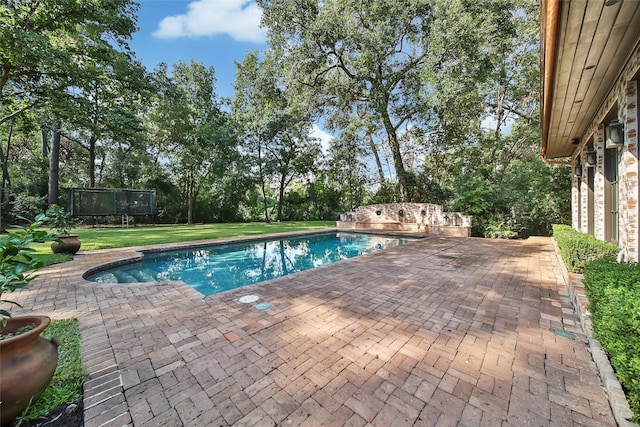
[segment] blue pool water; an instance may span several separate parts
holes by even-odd
[[[268,241],[257,241],[145,254],[141,261],[108,269],[89,276],[87,280],[104,283],[127,283],[181,280],[205,295],[209,295],[275,278],[379,250],[404,244],[416,239],[368,234],[336,232],[286,238]]]

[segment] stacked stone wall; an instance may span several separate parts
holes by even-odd
[[[441,205],[425,203],[391,203],[389,204],[378,204],[358,207],[355,212],[343,214],[337,224],[338,228],[349,229],[363,229],[385,231],[400,231],[416,233],[437,234],[444,234],[454,236],[470,236],[472,218],[459,212],[445,212]]]

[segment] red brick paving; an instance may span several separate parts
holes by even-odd
[[[104,285],[84,281],[81,274],[99,264],[135,255],[134,249],[82,252],[71,262],[44,270],[30,287],[15,294],[26,307],[55,318],[78,317],[81,323],[83,364],[87,373],[84,395],[85,426],[351,425],[396,426],[511,426],[616,425],[578,321],[568,299],[559,260],[549,238],[532,238],[525,241],[429,238],[422,241],[205,298],[183,283]],[[261,312],[237,299],[252,293],[273,306]],[[577,334],[576,341],[553,334],[551,327]]]

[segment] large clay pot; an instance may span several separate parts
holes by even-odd
[[[58,238],[61,242],[55,241],[51,244],[51,248],[54,253],[64,253],[73,255],[77,253],[81,247],[81,243],[77,235],[68,235],[64,236],[59,236]]]
[[[0,330],[0,336],[15,332],[22,327],[35,324],[35,328],[10,338],[0,340],[0,423],[3,427],[7,426],[28,407],[30,403],[35,402],[51,380],[57,365],[58,358],[57,343],[54,339],[50,341],[40,337],[40,333],[50,324],[50,318],[45,316],[21,316],[10,319],[5,327]]]

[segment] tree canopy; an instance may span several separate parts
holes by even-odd
[[[219,98],[214,68],[194,61],[158,65],[153,71],[145,70],[127,44],[136,27],[137,4],[131,0],[9,0],[0,7],[0,159],[3,175],[0,202],[5,220],[37,212],[46,205],[46,185],[105,187],[121,186],[156,189],[159,211],[155,221],[170,222],[333,218],[360,205],[377,202],[408,201],[438,203],[474,216],[474,234],[496,237],[510,237],[549,232],[551,223],[568,221],[570,169],[546,164],[537,156],[539,140],[538,3],[533,0],[379,0],[368,2],[349,0],[257,0],[268,35],[267,49],[249,53],[237,66],[234,99]],[[321,145],[312,134],[314,130],[325,129],[334,139]]]
[[[131,0],[116,0],[105,2],[90,0],[8,0],[0,8],[0,102],[1,110],[0,125],[15,115],[39,103],[50,101],[72,95],[67,89],[80,85],[85,80],[90,79],[94,64],[112,54],[115,50],[128,51],[128,40],[136,29],[137,4]]]

